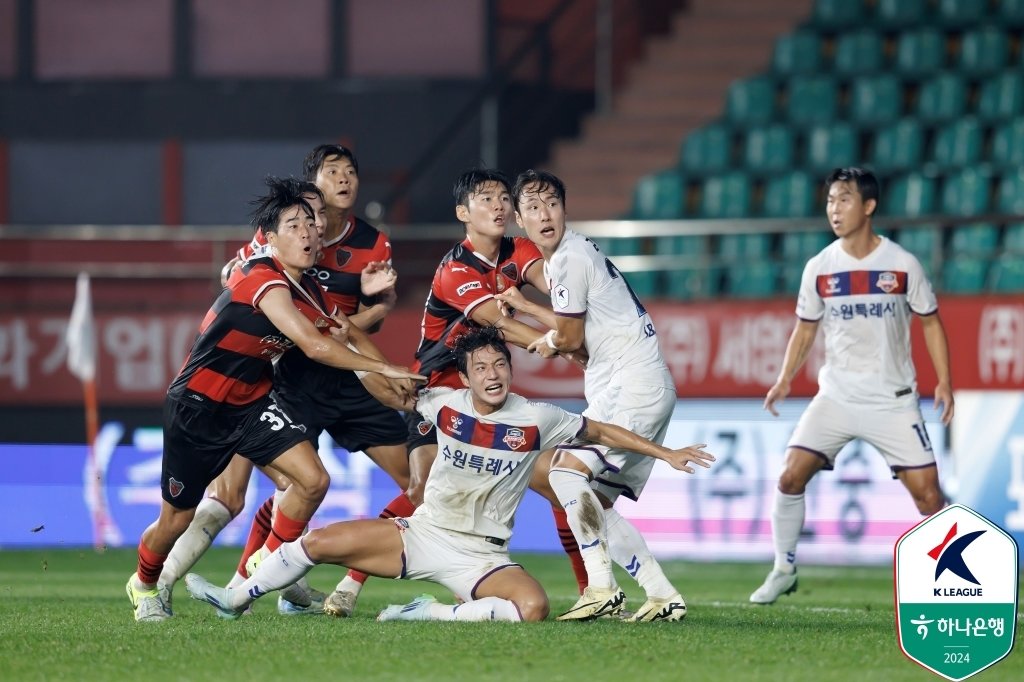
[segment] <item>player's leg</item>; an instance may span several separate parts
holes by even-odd
[[[270,536],[264,546],[265,551],[271,552],[285,542],[290,542],[298,539],[326,494],[330,481],[330,477],[309,440],[302,440],[268,463],[267,467],[286,476],[291,481],[284,494],[280,499],[272,523]]]
[[[904,468],[897,471],[896,476],[903,484],[911,495],[918,509],[922,515],[931,515],[942,509],[947,502],[940,486],[937,467],[934,463],[916,468]]]
[[[492,620],[543,621],[549,613],[548,597],[541,584],[520,566],[513,565],[491,573],[478,584],[474,592],[477,602],[491,598]]]
[[[568,521],[567,515],[550,484],[548,478],[555,450],[551,449],[540,454],[531,475],[530,488],[543,497],[552,505],[552,513],[557,534],[562,547],[569,559],[576,580],[579,593],[582,594],[588,583],[587,572],[579,548]]]
[[[154,621],[166,619],[171,616],[170,608],[165,604],[159,593],[157,585],[166,559],[178,537],[186,530],[195,513],[195,506],[182,509],[173,506],[165,500],[161,504],[160,514],[156,522],[150,525],[143,533],[138,546],[138,560],[136,572],[129,578],[126,589],[133,608],[136,621]]]
[[[877,448],[893,472],[894,477],[899,479],[910,494],[921,515],[930,515],[942,509],[947,502],[941,489],[937,466],[930,438],[919,406],[915,403],[904,409],[891,411],[874,415],[865,428],[863,439]]]

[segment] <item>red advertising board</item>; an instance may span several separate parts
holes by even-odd
[[[777,375],[795,319],[792,300],[712,302],[697,304],[650,304],[664,353],[681,397],[762,397]],[[140,312],[97,315],[100,402],[107,405],[160,405],[167,386],[183,363],[204,311],[193,314]],[[1024,297],[944,297],[939,308],[950,339],[954,384],[957,389],[1024,389]],[[0,405],[66,405],[81,402],[81,386],[66,370],[65,316],[38,313],[0,313]],[[516,391],[535,397],[582,397],[581,371],[564,361],[548,361],[518,352],[514,362]],[[420,310],[401,309],[394,311],[375,340],[390,359],[409,364],[419,337]],[[794,396],[811,396],[816,390],[815,376],[824,358],[820,340],[794,383]],[[914,325],[914,352],[922,395],[930,395],[935,379],[918,324]]]

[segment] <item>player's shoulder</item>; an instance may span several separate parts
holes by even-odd
[[[387,241],[387,237],[376,228],[367,222],[360,218],[356,217],[353,222],[352,232],[349,238],[345,241],[345,245],[351,248],[371,249],[381,241]]]
[[[916,255],[888,237],[882,236],[879,248],[884,250],[883,255],[900,263],[920,266],[920,262]]]
[[[482,272],[483,267],[478,258],[475,257],[473,253],[464,243],[460,242],[453,247],[443,258],[439,265],[435,277],[450,274],[456,274],[460,273],[465,274]]]

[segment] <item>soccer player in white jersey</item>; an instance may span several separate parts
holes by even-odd
[[[314,531],[299,540],[282,546],[261,562],[251,577],[238,588],[217,588],[193,573],[185,577],[191,595],[214,606],[221,616],[235,618],[257,597],[292,583],[320,563],[342,564],[376,576],[434,581],[448,588],[464,603],[444,605],[426,595],[409,604],[388,606],[377,618],[381,620],[537,621],[548,616],[548,599],[541,585],[507,554],[514,514],[528,487],[533,467],[542,451],[574,436],[615,447],[629,448],[692,474],[691,464],[707,467],[714,458],[698,445],[671,451],[624,429],[569,413],[550,404],[532,402],[509,392],[512,376],[509,351],[495,327],[470,329],[454,345],[460,377],[467,389],[436,388],[422,391],[415,409],[436,425],[439,451],[426,483],[423,502],[410,517],[339,522]]]
[[[565,188],[560,179],[549,173],[530,170],[519,175],[512,194],[518,223],[541,251],[551,294],[552,312],[544,317],[520,296],[498,296],[503,302],[532,315],[553,328],[528,349],[547,357],[585,347],[590,357],[585,372],[586,417],[614,423],[660,444],[664,439],[676,401],[674,382],[662,357],[652,319],[621,274],[593,242],[565,227]],[[567,442],[556,452],[548,479],[564,508],[586,565],[589,582],[578,602],[559,620],[586,620],[619,613],[626,597],[616,584],[611,567],[612,560],[625,568],[646,592],[646,601],[630,618],[635,621],[680,620],[686,615],[686,605],[678,590],[668,581],[638,530],[613,508],[620,495],[637,500],[649,477],[654,461],[624,448],[596,447]]]
[[[796,311],[798,320],[788,343],[779,377],[765,397],[764,408],[777,416],[775,405],[789,394],[792,379],[808,357],[820,324],[824,332],[826,361],[818,376],[819,390],[803,414],[790,439],[771,517],[776,563],[763,584],[749,597],[752,603],[769,604],[797,589],[795,554],[805,515],[805,488],[819,470],[832,470],[838,451],[856,437],[876,446],[924,516],[937,512],[944,506],[935,460],[920,408],[910,342],[911,313],[921,320],[924,338],[938,381],[934,393],[935,407],[941,406],[941,421],[948,426],[954,411],[947,342],[933,290],[916,257],[872,229],[872,218],[878,206],[879,186],[874,174],[859,168],[835,169],[825,182],[828,190],[826,214],[837,239],[808,262],[803,273]]]

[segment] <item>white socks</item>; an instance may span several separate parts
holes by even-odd
[[[615,585],[610,558],[608,554],[605,518],[600,501],[591,488],[588,477],[584,474],[571,469],[553,468],[549,474],[549,483],[566,512],[567,521],[575,537],[588,574],[588,586],[609,589]]]
[[[232,516],[224,504],[214,498],[206,497],[199,503],[193,519],[187,529],[176,541],[164,564],[159,581],[161,585],[173,585],[190,570],[202,555],[210,546],[217,535],[231,520]]]
[[[487,597],[455,605],[447,605],[434,602],[430,607],[430,620],[471,622],[486,621],[505,621],[518,622],[522,620],[518,609],[513,602],[496,597]]]
[[[256,599],[270,592],[291,585],[310,571],[315,564],[308,556],[300,539],[295,541],[283,544],[261,562],[255,573],[239,586],[228,590],[230,606],[234,608],[242,608]]]
[[[337,584],[335,591],[348,591],[358,596],[363,586],[363,584],[350,577],[347,573],[344,578]]]
[[[775,558],[774,569],[787,573],[795,572],[795,556],[797,546],[804,522],[806,510],[804,494],[789,495],[776,490],[772,520],[772,532],[775,551]]]
[[[613,561],[624,568],[640,585],[649,599],[667,599],[675,595],[677,591],[665,576],[660,566],[653,556],[639,531],[613,508],[605,510],[609,552]]]

